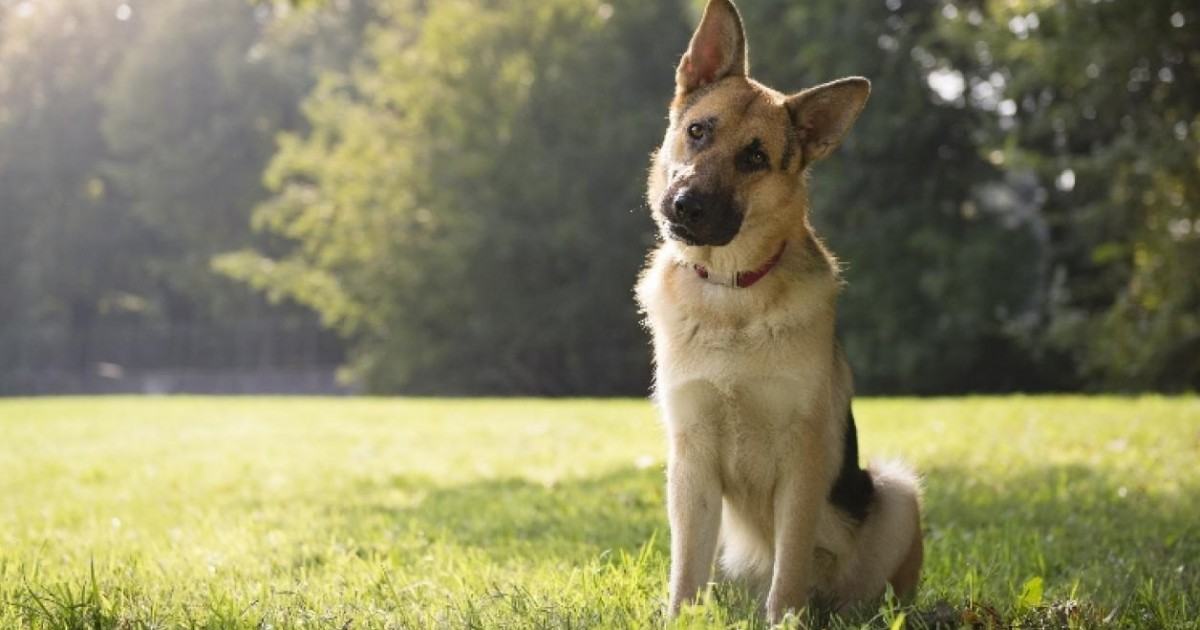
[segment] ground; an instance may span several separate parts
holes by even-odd
[[[654,627],[663,625],[668,536],[663,503],[664,438],[650,403],[635,401],[192,398],[80,398],[0,401],[0,628],[85,628]],[[865,457],[903,456],[922,471],[926,487],[926,571],[919,595],[911,606],[888,600],[839,616],[811,612],[800,622],[819,627],[1037,627],[1200,628],[1200,398],[1013,397],[942,399],[867,399],[856,404]],[[734,588],[718,587],[676,625],[689,628],[761,628],[753,603]]]

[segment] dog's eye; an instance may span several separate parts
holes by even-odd
[[[762,142],[758,139],[754,139],[751,143],[738,153],[735,160],[736,167],[740,172],[747,173],[764,170],[770,167],[768,155],[762,147]]]
[[[687,129],[688,136],[695,140],[699,140],[703,138],[705,134],[705,127],[699,123],[692,123]]]

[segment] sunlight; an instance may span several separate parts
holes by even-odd
[[[939,68],[927,74],[927,84],[944,101],[951,102],[961,98],[965,89],[965,81],[961,71]]]

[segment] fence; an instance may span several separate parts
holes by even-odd
[[[337,382],[336,373],[344,358],[341,342],[308,318],[210,323],[107,323],[81,328],[48,325],[0,332],[0,395],[126,393],[335,394],[350,393],[353,387]]]

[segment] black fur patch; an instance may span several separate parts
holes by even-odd
[[[794,126],[788,128],[786,144],[780,164],[780,170],[787,171],[795,152],[796,146],[798,144],[797,135]]]
[[[861,523],[867,517],[874,495],[874,485],[869,473],[858,466],[858,455],[857,432],[852,410],[850,409],[845,427],[842,464],[829,496],[831,502],[855,520]]]
[[[784,158],[779,162],[779,170],[786,170],[792,166],[792,156],[796,155],[796,149],[800,142],[800,133],[796,126],[796,119],[792,118],[792,109],[787,109],[787,118],[788,122],[787,129],[787,143],[784,147]],[[804,170],[804,164],[800,164],[800,169]]]
[[[765,150],[760,139],[754,138],[751,144],[739,151],[735,158],[735,168],[743,174],[770,169],[770,162]],[[757,162],[753,159],[756,153],[760,153],[764,156],[766,156],[766,160],[762,162]]]

